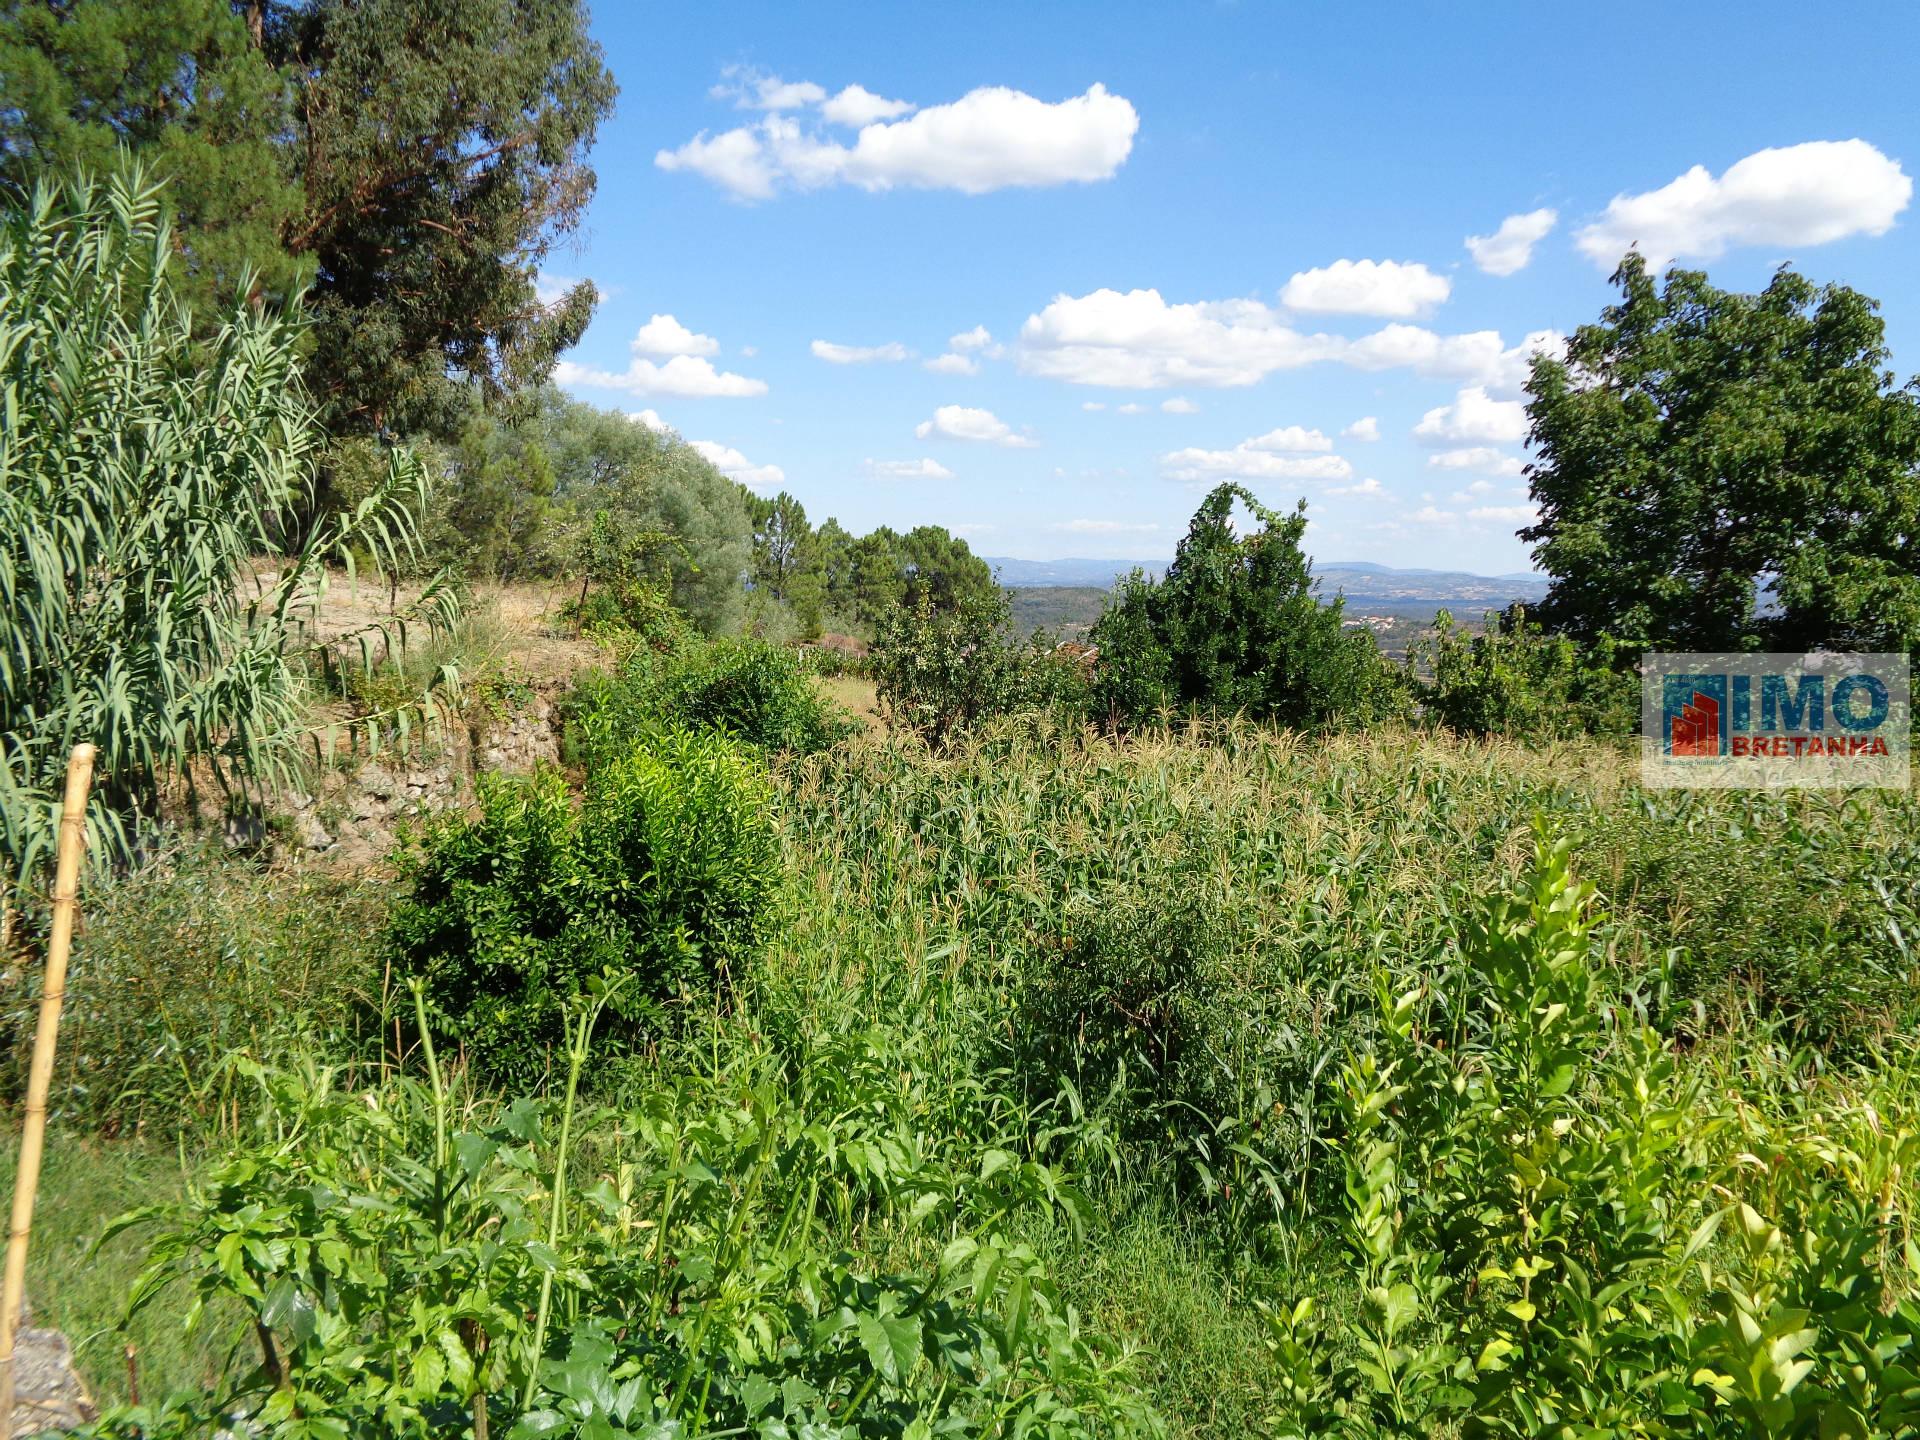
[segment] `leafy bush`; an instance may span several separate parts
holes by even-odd
[[[398,974],[422,979],[440,1031],[489,1076],[525,1086],[544,1074],[562,1041],[564,1017],[599,976],[629,978],[606,1013],[604,1043],[621,1053],[669,1027],[668,1007],[707,995],[760,941],[779,870],[763,770],[720,734],[665,730],[595,769],[578,811],[562,776],[548,769],[527,778],[483,777],[479,820],[446,819],[429,833],[389,928],[387,944]]]
[[[1077,1087],[1089,1101],[1105,1099],[1131,1131],[1166,1134],[1172,1112],[1219,1113],[1222,1096],[1215,1092],[1222,1037],[1229,1024],[1222,1002],[1231,991],[1232,925],[1207,877],[1184,867],[1169,867],[1139,880],[1110,885],[1070,901],[1057,934],[1045,936],[1025,966],[1016,1003],[1023,1020],[1022,1039],[1033,1051],[1028,1064],[1050,1072],[1070,1064]],[[1179,1116],[1177,1128],[1188,1125],[1191,1113]]]
[[[1165,711],[1246,715],[1297,728],[1373,721],[1392,714],[1400,707],[1397,678],[1382,662],[1370,630],[1343,626],[1341,600],[1320,604],[1300,541],[1306,525],[1304,506],[1288,517],[1266,509],[1244,487],[1223,483],[1204,499],[1161,582],[1133,575],[1090,635],[1099,655],[1094,678],[1094,707],[1115,723],[1138,724]],[[1236,501],[1249,508],[1258,526],[1244,536],[1236,534],[1231,516]]]
[[[720,728],[764,750],[808,755],[826,748],[858,730],[857,722],[833,709],[812,682],[813,676],[796,651],[761,641],[722,641],[688,655],[669,684],[666,703],[676,720],[689,725]]]
[[[1568,637],[1547,634],[1529,620],[1524,606],[1516,605],[1501,614],[1483,634],[1469,635],[1459,629],[1448,612],[1441,611],[1428,635],[1415,642],[1408,660],[1415,691],[1424,714],[1463,734],[1500,735],[1518,739],[1547,740],[1586,734],[1629,735],[1639,724],[1639,688],[1633,672],[1621,669],[1607,641],[1585,650]]]
[[[840,1036],[796,1071],[737,1048],[709,1072],[655,1080],[627,1105],[575,1113],[575,1104],[465,1102],[450,1094],[431,1055],[428,1082],[399,1079],[361,1095],[333,1088],[325,1077],[258,1072],[269,1102],[263,1142],[236,1151],[182,1202],[136,1211],[117,1224],[158,1230],[130,1302],[138,1310],[185,1289],[190,1322],[238,1308],[247,1320],[233,1340],[261,1356],[222,1389],[108,1415],[98,1434],[159,1439],[230,1428],[290,1436],[436,1436],[471,1432],[600,1440],[701,1435],[1124,1437],[1160,1433],[1156,1418],[1125,1384],[1127,1358],[1090,1337],[1015,1224],[1023,1217],[1079,1221],[1086,1202],[1056,1169],[1033,1158],[932,1129],[900,1084],[913,1059],[858,1031]],[[586,1185],[568,1183],[570,1153],[599,1135],[606,1174]],[[877,1247],[919,1262],[878,1266],[856,1259],[844,1245],[852,1218]],[[587,1060],[588,1013],[572,1029],[570,1076]]]
[[[364,547],[390,564],[414,548],[412,504],[425,494],[424,472],[408,452],[384,452],[379,476],[351,511],[303,526],[317,432],[298,380],[299,329],[291,318],[236,300],[226,323],[209,341],[196,338],[169,280],[174,248],[160,189],[135,167],[106,181],[37,186],[29,198],[8,200],[0,224],[0,492],[0,588],[9,609],[0,674],[0,846],[19,885],[50,855],[67,753],[81,739],[99,746],[96,798],[89,816],[95,856],[126,855],[128,818],[152,812],[159,785],[213,769],[225,786],[286,781],[299,766],[311,731],[304,714],[299,614],[325,579],[325,560]],[[421,608],[438,622],[451,618],[447,592],[430,587]],[[279,563],[256,590],[252,562],[264,550]]]
[[[869,678],[873,672],[869,657],[862,654],[853,654],[844,650],[825,645],[812,645],[802,651],[807,668],[818,677],[830,679],[846,677]]]
[[[590,766],[630,748],[637,740],[662,727],[716,728],[766,752],[809,754],[825,749],[860,727],[823,697],[799,656],[791,650],[758,640],[691,641],[676,646],[635,648],[613,676],[593,672],[579,679],[563,710],[569,755]]]
[[[883,614],[870,663],[879,698],[890,723],[913,732],[938,749],[993,716],[1043,709],[1076,718],[1086,710],[1086,682],[1077,661],[1056,653],[1044,633],[1021,645],[1010,634],[1010,607],[1005,591],[996,589],[984,596],[958,598],[949,608],[938,609],[928,600]]]

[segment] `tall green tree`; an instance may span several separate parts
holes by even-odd
[[[750,496],[747,502],[754,526],[752,576],[754,583],[782,601],[789,599],[791,589],[804,561],[805,548],[812,534],[803,505],[791,495],[783,491],[771,497]]]
[[[301,0],[267,6],[262,26],[265,52],[297,78],[295,161],[306,205],[287,237],[290,250],[315,262],[317,277],[312,303],[317,345],[309,376],[331,429],[450,431],[473,390],[494,399],[545,376],[556,354],[576,342],[591,317],[596,293],[584,280],[550,306],[536,296],[535,270],[556,241],[576,226],[596,180],[584,158],[616,92],[581,0]]]
[[[896,540],[895,553],[903,581],[903,602],[915,606],[924,599],[936,612],[952,612],[971,602],[999,599],[999,588],[987,563],[972,553],[966,541],[940,526],[922,525]]]
[[[538,393],[539,414],[525,423],[536,427],[551,466],[554,502],[561,526],[588,540],[596,517],[604,516],[601,535],[617,544],[642,536],[666,537],[671,543],[647,543],[645,579],[659,586],[708,634],[737,632],[751,557],[752,526],[746,488],[727,478],[676,435],[657,432],[618,413],[575,402],[548,386]]]
[[[1720,290],[1702,272],[1671,270],[1660,284],[1631,253],[1613,277],[1622,299],[1574,335],[1565,360],[1537,357],[1527,389],[1535,457],[1531,485],[1539,522],[1520,533],[1553,579],[1539,618],[1577,639],[1608,638],[1631,650],[1845,649],[1910,650],[1920,643],[1920,396],[1893,381],[1877,302],[1845,286],[1818,286],[1784,266],[1757,296]]]
[[[1375,718],[1394,703],[1394,682],[1381,661],[1371,631],[1343,626],[1341,599],[1321,604],[1301,542],[1306,523],[1304,502],[1290,515],[1263,507],[1244,487],[1223,483],[1202,501],[1162,581],[1154,582],[1135,572],[1090,635],[1097,650],[1096,705],[1118,720],[1143,720],[1160,710],[1237,713],[1300,728]],[[1238,534],[1233,511],[1243,504],[1256,524]]]
[[[294,122],[294,86],[257,45],[245,12],[223,0],[0,0],[0,178],[23,193],[44,170],[108,172],[124,146],[164,179],[177,256],[176,285],[207,326],[218,326],[241,275],[248,270],[269,299],[282,300],[312,276],[313,260],[291,253],[287,240],[305,205],[288,138]]]
[[[273,300],[310,281],[311,352],[305,371],[329,433],[457,432],[476,400],[499,401],[543,377],[589,323],[596,294],[584,280],[546,303],[534,284],[540,263],[577,223],[595,184],[585,156],[616,92],[581,0],[0,0],[0,178],[24,185],[46,169],[103,171],[124,145],[167,180],[182,275],[204,327],[218,327],[236,277],[248,268]]]
[[[530,574],[548,573],[553,567],[549,530],[553,514],[552,497],[556,482],[551,454],[536,425],[507,425],[495,416],[483,413],[473,416],[456,441],[438,448],[435,458],[447,508],[447,520],[460,545],[459,567],[466,576],[506,582]]]
[[[990,568],[959,538],[940,526],[920,526],[904,534],[884,525],[856,538],[830,517],[801,545],[799,573],[794,582],[810,595],[809,579],[816,580],[825,610],[838,622],[875,630],[883,619],[903,607],[913,608],[925,600],[936,613],[951,613],[970,602],[987,602],[999,593]]]

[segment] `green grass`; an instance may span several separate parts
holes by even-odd
[[[231,1335],[214,1322],[192,1337],[183,1332],[180,1308],[150,1310],[122,1329],[128,1290],[142,1263],[142,1242],[134,1235],[120,1235],[93,1254],[92,1249],[106,1223],[127,1210],[179,1196],[199,1163],[199,1155],[136,1141],[99,1139],[69,1132],[51,1134],[45,1152],[29,1254],[28,1297],[38,1323],[61,1328],[73,1345],[75,1364],[96,1403],[102,1407],[128,1402],[130,1377],[126,1350],[133,1347],[133,1367],[143,1398],[154,1399],[175,1390],[208,1388],[220,1378]],[[17,1159],[18,1136],[8,1135],[0,1152],[0,1185],[11,1195]]]
[[[73,956],[50,1109],[55,1121],[90,1131],[157,1137],[232,1129],[245,1088],[230,1064],[238,1054],[276,1063],[314,1052],[338,1061],[372,1053],[387,983],[374,953],[392,882],[377,874],[343,873],[309,865],[259,865],[208,846],[163,855],[142,868],[86,891]],[[37,969],[28,970],[29,982],[0,1004],[8,1091],[22,1091],[38,998]]]

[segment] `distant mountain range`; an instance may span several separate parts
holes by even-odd
[[[1547,582],[1543,576],[1510,573],[1496,576],[1427,569],[1401,569],[1365,562],[1337,562],[1313,567],[1323,598],[1340,591],[1346,598],[1348,613],[1374,611],[1389,613],[1429,612],[1442,607],[1460,611],[1463,619],[1489,609],[1501,609],[1514,600],[1536,605],[1546,594]]]
[[[1072,558],[1039,561],[999,557],[982,557],[987,565],[996,571],[1001,585],[1008,588],[1057,587],[1063,586],[1109,588],[1137,567],[1156,577],[1164,570],[1166,561],[1137,561]]]
[[[1336,591],[1345,595],[1349,609],[1401,612],[1449,607],[1482,609],[1499,608],[1514,600],[1536,603],[1544,596],[1548,581],[1539,575],[1512,573],[1493,576],[1420,568],[1399,568],[1371,562],[1343,561],[1315,564],[1314,572],[1323,596],[1330,598]],[[1166,562],[1124,561],[1075,558],[1042,561],[983,557],[998,575],[1001,584],[1015,590],[1048,587],[1110,587],[1136,567],[1156,576],[1164,570]]]

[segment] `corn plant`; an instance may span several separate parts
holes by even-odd
[[[1571,876],[1568,845],[1541,840],[1520,893],[1494,899],[1464,936],[1464,971],[1447,979],[1451,994],[1382,991],[1382,1043],[1347,1065],[1348,1229],[1364,1316],[1345,1365],[1290,1312],[1274,1310],[1272,1343],[1295,1395],[1323,1393],[1355,1433],[1424,1433],[1443,1422],[1471,1435],[1908,1436],[1920,1433],[1920,1317],[1907,1171],[1916,1147],[1912,1108],[1842,1129],[1789,1099],[1772,1118],[1754,1114],[1754,1100],[1778,1091],[1784,1077],[1758,1065],[1723,1099],[1704,1066],[1681,1067],[1629,1001],[1610,997],[1591,963],[1592,890]]]
[[[241,298],[213,337],[199,341],[169,275],[174,243],[158,184],[134,164],[105,179],[42,183],[0,214],[0,603],[0,837],[15,883],[26,882],[46,858],[55,832],[58,777],[74,742],[98,745],[98,800],[89,817],[97,854],[125,853],[129,818],[150,812],[160,784],[209,773],[222,788],[286,781],[317,736],[300,700],[310,649],[299,624],[325,581],[327,560],[361,551],[388,563],[414,546],[408,506],[424,493],[425,472],[407,451],[388,452],[384,475],[352,509],[305,523],[317,431],[299,381],[297,322]],[[365,664],[395,627],[389,623],[347,638],[343,654],[359,640]],[[422,607],[430,624],[450,616],[447,590],[430,585]],[[370,734],[408,719],[403,712],[374,718]]]

